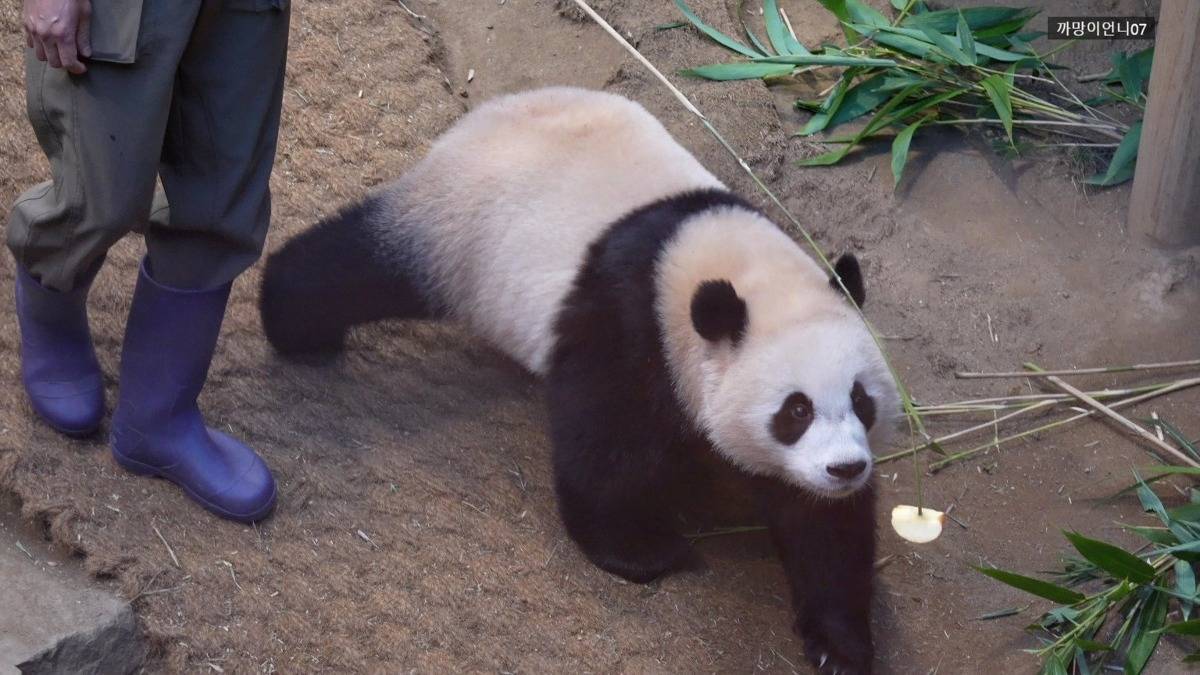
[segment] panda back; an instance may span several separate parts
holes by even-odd
[[[427,157],[381,195],[403,219],[380,225],[381,244],[415,249],[431,284],[430,294],[449,312],[535,373],[544,375],[554,343],[554,320],[585,259],[588,246],[625,215],[643,205],[692,189],[722,187],[721,183],[667,133],[666,129],[638,104],[616,95],[571,88],[550,88],[494,99],[467,115],[433,145]]]

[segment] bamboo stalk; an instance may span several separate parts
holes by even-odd
[[[1044,371],[988,372],[956,372],[955,377],[961,379],[1001,378],[1023,378],[1079,375],[1090,374],[1116,373],[1177,368],[1189,368],[1200,367],[1200,359],[1182,361],[1141,364],[1113,367],[1086,368],[1070,370]]]
[[[1031,404],[1011,413],[968,428],[929,441],[921,445],[878,458],[875,463],[880,464],[914,454],[929,448],[933,445],[951,441],[981,430],[995,427],[1000,423],[1032,411],[1046,408],[1060,402],[1054,399]]]
[[[1089,410],[1055,422],[1005,437],[961,452],[955,453],[929,465],[929,470],[935,472],[954,462],[958,461],[1005,443],[1032,435],[1050,430],[1077,420],[1096,415],[1097,410]],[[1200,378],[1192,378],[1178,381],[1155,390],[1115,402],[1109,407],[1113,409],[1125,407],[1190,387],[1200,385]]]
[[[1177,460],[1189,466],[1200,468],[1200,464],[1182,452],[1117,412],[1084,392],[1055,376],[1046,376],[1049,381],[1077,398],[1134,433]]]
[[[1036,147],[1044,148],[1059,147],[1079,147],[1102,148],[1114,148],[1120,145],[1117,143],[1045,143],[1041,144],[1036,144]]]
[[[1033,120],[1013,119],[1012,124],[1018,126],[1058,126],[1093,129],[1098,133],[1116,139],[1123,139],[1123,134],[1113,131],[1114,127],[1107,125],[1092,124],[1080,122],[1056,120]],[[1002,124],[1002,120],[983,118],[935,120],[926,124],[945,125],[976,124]]]
[[[925,406],[918,404],[917,409],[922,412],[935,412],[942,409],[955,408],[966,408],[971,406],[1016,401],[1064,400],[1072,398],[1069,394],[1049,393],[1041,393],[966,400]],[[1166,382],[1139,387],[1119,389],[1106,389],[1087,392],[1093,396],[1099,398],[1108,398],[1146,392],[1174,383]],[[988,408],[982,408],[985,412]]]

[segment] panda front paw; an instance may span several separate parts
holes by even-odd
[[[871,675],[873,660],[873,646],[870,635],[869,622],[861,619],[857,620],[843,616],[826,616],[796,624],[796,629],[803,640],[806,657],[819,673],[833,675]]]

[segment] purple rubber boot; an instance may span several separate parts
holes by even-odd
[[[128,321],[122,356],[119,399],[112,423],[112,451],[117,463],[133,473],[162,477],[180,486],[191,498],[218,516],[242,522],[255,522],[269,515],[276,501],[276,487],[269,469],[255,452],[238,441],[205,425],[197,404],[212,359],[230,291],[231,283],[211,290],[191,291],[172,289],[152,280],[148,259],[142,264]]]
[[[15,281],[16,313],[20,329],[20,348],[22,380],[34,410],[45,422],[60,432],[73,437],[87,436],[97,431],[104,413],[104,387],[103,378],[95,353],[89,328],[86,305],[91,278],[87,279],[74,290],[64,293],[45,288],[18,264]]]

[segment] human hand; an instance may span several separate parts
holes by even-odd
[[[23,7],[24,30],[28,47],[34,49],[37,58],[55,68],[64,68],[69,72],[77,75],[86,72],[87,67],[78,59],[91,56],[90,30],[91,0],[24,0]]]

